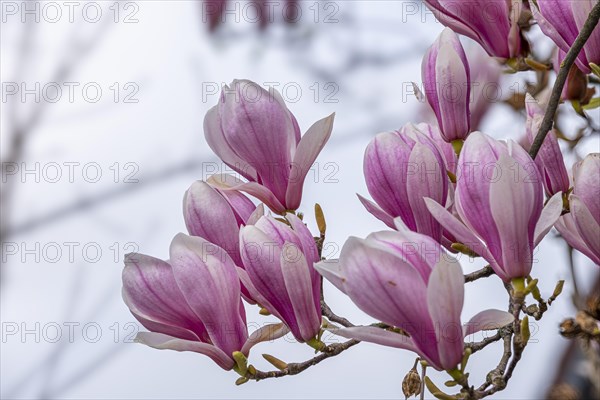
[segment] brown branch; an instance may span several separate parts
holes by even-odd
[[[502,330],[498,330],[495,334],[482,340],[483,341],[475,342],[470,342],[465,344],[465,347],[467,347],[471,349],[472,354],[476,352],[481,350],[491,344],[498,341],[503,338],[503,334]]]
[[[289,363],[286,368],[276,371],[268,371],[266,372],[257,370],[252,374],[248,373],[247,378],[257,381],[270,378],[277,378],[291,375],[295,375],[313,366],[318,364],[324,360],[337,355],[360,342],[356,340],[350,340],[343,343],[335,343],[327,346],[320,355],[301,363]]]
[[[554,85],[552,91],[548,106],[539,130],[531,147],[529,153],[531,157],[535,159],[548,133],[552,128],[555,114],[559,104],[561,95],[569,72],[574,62],[598,23],[600,19],[600,1],[594,7],[588,17],[579,34],[570,49],[567,53],[562,63]]]
[[[479,279],[484,278],[491,276],[495,274],[492,268],[488,265],[488,266],[469,274],[464,275],[465,281],[465,283],[472,282]]]
[[[326,317],[332,322],[334,322],[344,326],[345,327],[351,327],[355,326],[355,325],[345,318],[337,315],[331,309],[324,300],[323,298],[321,301],[321,307],[322,315]]]

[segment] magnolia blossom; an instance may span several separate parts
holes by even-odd
[[[178,234],[173,240],[170,247],[170,261],[165,261],[141,254],[128,254],[125,259],[125,267],[123,271],[123,299],[136,319],[151,332],[139,332],[135,340],[158,349],[168,349],[180,351],[193,351],[207,355],[221,367],[228,370],[234,367],[233,353],[238,351],[246,355],[255,343],[276,338],[288,332],[282,325],[268,325],[249,336],[246,325],[246,317],[241,298],[240,285],[234,263],[226,252],[202,238]]]
[[[586,156],[584,160],[574,165],[573,170],[574,187],[569,199],[570,213],[563,215],[555,225],[557,229],[570,245],[587,256],[595,263],[600,265],[600,153],[594,153]]]
[[[230,167],[249,182],[244,182],[232,175],[225,174],[212,176],[209,181],[225,190],[238,190],[243,191],[257,198],[275,212],[282,214],[289,210],[295,210],[300,206],[304,181],[309,170],[331,134],[334,114],[314,123],[302,137],[296,119],[286,106],[280,94],[275,89],[265,90],[255,83],[247,80],[234,80],[231,87],[227,86],[223,89],[219,103],[208,111],[204,121],[205,138],[213,151]]]
[[[433,216],[458,240],[486,259],[497,275],[505,281],[528,276],[532,268],[533,250],[550,229],[562,212],[562,193],[555,194],[544,207],[543,191],[540,174],[535,164],[526,151],[514,142],[503,143],[495,140],[479,132],[473,132],[466,141],[459,158],[455,202],[455,210],[459,219],[453,215],[441,205],[430,199],[425,200]]]
[[[477,0],[458,1],[454,0],[423,0],[442,24],[450,28],[455,32],[469,37],[479,43],[487,52],[491,56],[507,59],[518,56],[521,51],[521,38],[518,23],[522,6],[521,0],[503,0],[499,1]]]
[[[429,197],[442,204],[446,203],[448,196],[447,160],[444,154],[430,137],[419,130],[416,126],[409,124],[397,131],[378,134],[368,145],[364,157],[364,174],[367,187],[376,204],[359,195],[360,200],[369,212],[392,228],[396,227],[393,221],[396,216],[411,230],[425,234],[440,242],[442,241],[442,227],[430,214],[423,199]]]
[[[535,162],[539,170],[546,193],[550,196],[560,192],[567,193],[570,186],[569,178],[564,161],[554,130],[551,130],[547,135],[536,157]],[[544,116],[544,111],[530,94],[527,94],[525,103],[527,112],[526,133],[526,139],[529,145],[532,144],[538,132]]]
[[[463,139],[470,133],[470,115],[469,106],[471,86],[469,64],[462,46],[456,34],[446,27],[434,44],[429,48],[422,61],[422,78],[426,97],[436,116],[441,134],[446,141],[450,142],[457,139]]]
[[[402,329],[408,336],[374,327],[359,327],[332,329],[336,334],[346,337],[414,351],[437,370],[452,370],[461,361],[465,336],[483,329],[493,329],[507,325],[513,321],[513,315],[497,310],[487,310],[478,314],[462,328],[460,318],[464,300],[464,277],[460,266],[454,258],[450,258],[436,242],[427,236],[399,228],[399,232],[387,231],[373,233],[365,239],[350,237],[343,246],[339,260],[325,261],[316,264],[315,268],[327,279],[348,296],[362,310],[373,317],[393,327]]]
[[[469,106],[470,116],[470,129],[474,131],[478,129],[493,104],[502,100],[501,97],[500,82],[502,74],[501,64],[496,60],[489,57],[485,51],[478,46],[474,45],[465,48],[469,65],[469,69],[471,78],[471,97]],[[419,116],[419,120],[437,124],[437,118],[432,108],[426,100],[424,94],[419,90],[418,86],[414,86],[415,93],[420,102]]]
[[[301,220],[293,214],[287,214],[286,219],[289,225],[270,216],[262,216],[256,224],[243,227],[240,233],[240,249],[245,270],[238,268],[238,273],[242,282],[248,289],[252,297],[262,306],[285,323],[298,341],[305,342],[315,338],[319,332],[321,324],[320,297],[321,292],[319,275],[313,268],[313,264],[319,260],[318,251],[313,236]]]
[[[588,17],[597,0],[537,0],[537,2],[530,1],[532,12],[542,31],[553,40],[556,45],[565,53],[569,51]],[[590,63],[600,64],[600,27],[596,26],[576,60],[576,64],[580,70],[587,74],[591,73]]]

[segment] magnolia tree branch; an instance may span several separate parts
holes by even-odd
[[[265,372],[257,370],[250,372],[245,376],[249,379],[258,381],[269,378],[277,378],[291,375],[295,375],[319,363],[324,360],[337,355],[355,345],[361,342],[353,339],[342,343],[336,343],[326,346],[322,353],[307,361],[300,363],[291,363],[284,365],[286,366],[277,371],[271,371]]]
[[[466,283],[475,281],[476,280],[494,275],[494,271],[489,265],[485,267],[472,273],[467,274],[464,276],[465,280]]]
[[[561,94],[570,70],[577,57],[600,20],[600,1],[594,7],[576,39],[561,64],[551,95],[548,106],[539,130],[531,147],[529,153],[531,157],[535,159],[548,133],[552,128],[555,115],[557,109],[560,101]]]
[[[355,325],[345,318],[337,315],[331,309],[324,300],[321,300],[321,305],[322,315],[326,317],[332,322],[338,323],[339,324],[345,327],[351,327],[355,326]]]

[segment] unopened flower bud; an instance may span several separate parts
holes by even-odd
[[[565,320],[560,324],[560,334],[565,337],[569,338],[573,338],[577,336],[577,335],[581,333],[581,330],[579,326],[573,319],[570,318]]]
[[[403,380],[402,385],[402,389],[403,393],[407,399],[411,396],[416,396],[420,394],[421,388],[421,380],[418,372],[414,366],[406,375]]]

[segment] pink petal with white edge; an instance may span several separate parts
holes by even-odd
[[[442,236],[442,230],[440,225],[428,211],[427,207],[423,200],[425,198],[431,198],[439,202],[445,202],[447,195],[447,177],[445,167],[441,154],[435,154],[430,147],[417,141],[410,153],[409,160],[410,165],[414,165],[418,166],[418,171],[407,174],[406,188],[409,204],[415,219],[416,229],[419,233],[425,234],[433,238],[437,241],[440,241]],[[432,142],[431,147],[436,146]],[[434,148],[437,153],[437,147]]]
[[[205,182],[201,181],[195,181],[185,193],[183,201],[183,211],[185,223],[188,231],[190,235],[202,237],[228,251],[237,263],[241,261],[239,257],[238,248],[238,240],[239,230],[236,217],[228,201],[215,189]]]
[[[297,146],[290,172],[285,201],[289,209],[297,209],[300,205],[305,178],[312,165],[329,139],[333,128],[333,124],[335,113],[314,123],[302,137]]]
[[[562,192],[558,192],[550,198],[544,207],[535,228],[534,239],[534,246],[537,246],[554,225],[561,215],[563,206]]]
[[[219,114],[219,107],[218,105],[211,108],[207,113],[204,120],[204,128],[205,138],[209,146],[219,157],[223,162],[249,180],[257,180],[257,172],[253,167],[237,155],[225,138],[221,125],[221,120]]]
[[[240,248],[245,270],[252,283],[252,287],[246,285],[246,281],[242,281],[258,303],[287,323],[287,316],[294,314],[290,303],[280,265],[280,257],[281,249],[278,245],[274,246],[275,240],[256,226],[250,225],[240,228]],[[259,222],[269,223],[268,217],[263,217]],[[254,297],[253,288],[259,293],[260,297]],[[278,223],[284,226],[292,232],[286,224]]]
[[[521,179],[516,181],[514,177],[528,177],[527,173],[521,164],[506,154],[501,154],[496,164],[496,170],[500,172],[499,176],[491,181],[489,187],[489,206],[498,234],[498,242],[487,240],[487,246],[502,256],[501,264],[503,269],[509,278],[525,277],[530,273],[532,266],[534,229],[530,229],[532,220],[537,221],[541,212],[542,203],[536,203],[536,191],[541,195],[542,187],[540,182],[528,181],[528,178]]]
[[[136,335],[135,341],[156,349],[165,349],[179,351],[191,351],[203,354],[209,357],[222,368],[226,370],[232,369],[234,365],[233,359],[220,349],[212,345],[194,341],[179,339],[161,333],[147,332],[141,332]]]
[[[206,329],[203,324],[187,303],[176,282],[171,265],[164,261],[153,257],[135,253],[125,255],[125,267],[122,272],[123,288],[123,298],[126,304],[137,319],[148,329],[170,334],[175,334],[179,337],[192,339],[197,337],[203,340],[207,339]]]
[[[380,328],[368,326],[358,326],[354,327],[342,328],[333,327],[325,328],[336,335],[351,339],[373,343],[391,347],[399,348],[415,352],[419,352],[418,351],[411,338],[407,336]]]
[[[170,257],[175,278],[180,289],[191,308],[205,325],[212,343],[222,349],[229,354],[240,349],[243,344],[247,339],[247,330],[245,322],[240,312],[241,288],[235,265],[230,257],[224,250],[201,238],[188,236],[180,233],[173,240],[170,247]]]
[[[145,317],[136,310],[135,307],[127,297],[125,290],[122,294],[124,302],[129,308],[132,314],[145,328],[152,332],[161,333],[172,336],[177,338],[195,341],[202,341],[197,335],[191,331],[178,326],[176,326],[166,323],[158,322],[149,319]],[[205,334],[204,340],[208,340],[208,335]]]
[[[456,367],[462,356],[463,350],[463,340],[460,317],[464,301],[464,277],[459,263],[455,260],[450,260],[443,257],[434,268],[430,276],[427,288],[427,303],[429,312],[436,330],[438,352],[441,365],[444,369],[450,369]]]
[[[407,350],[415,353],[423,358],[432,366],[437,369],[436,363],[429,358],[426,354],[424,354],[419,350],[410,337],[392,331],[370,326],[357,326],[345,328],[331,327],[325,329],[339,336],[347,338],[381,345],[396,348]]]
[[[232,175],[226,174],[220,174],[218,175],[213,175],[206,181],[209,183],[223,190],[237,190],[245,192],[255,197],[269,207],[270,209],[279,214],[285,213],[286,209],[271,191],[265,187],[255,182],[244,182]]]
[[[230,205],[237,219],[238,225],[246,224],[248,219],[255,210],[256,206],[247,196],[242,193],[238,191],[228,190],[219,190],[219,192],[227,201]]]
[[[312,281],[309,267],[301,249],[296,245],[286,241],[282,249],[280,259],[282,272],[287,290],[298,326],[301,338],[306,341],[316,336],[319,330],[321,319],[315,306]]]
[[[577,229],[582,239],[590,250],[596,257],[600,257],[600,226],[584,203],[583,203],[579,197],[575,195],[571,195],[570,200],[571,213],[572,213],[577,226]]]
[[[250,294],[255,301],[261,306],[268,310],[272,314],[281,320],[282,320],[281,314],[277,313],[275,308],[256,288],[252,282],[247,272],[243,269],[238,267],[236,270],[239,277],[240,281],[247,289]]]
[[[472,317],[463,327],[463,336],[466,337],[477,332],[484,330],[489,330],[498,329],[510,324],[514,321],[514,316],[507,312],[494,309],[489,309],[481,312]]]
[[[441,45],[436,62],[435,71],[442,93],[438,93],[440,112],[439,116],[442,133],[447,141],[458,139],[464,139],[469,132],[470,128],[469,97],[469,79],[467,72],[459,54],[453,47]],[[449,87],[454,87],[459,88],[460,98],[450,100],[448,93],[445,93]]]
[[[426,283],[418,270],[401,257],[399,253],[373,239],[361,239],[354,237],[350,237],[343,246],[339,261],[344,272],[346,279],[344,286],[347,294],[360,309],[374,318],[387,324],[405,329],[412,337],[415,343],[423,344],[436,343],[436,338],[432,323],[428,315],[426,300]],[[428,239],[426,235],[419,235]]]
[[[282,337],[286,335],[290,330],[282,323],[278,323],[276,324],[270,324],[262,327],[250,334],[249,338],[242,348],[241,352],[246,355],[248,355],[251,348],[257,344],[263,342],[269,341],[273,341]]]
[[[302,247],[308,266],[310,277],[312,284],[313,301],[317,309],[320,309],[321,285],[321,280],[319,274],[313,267],[316,262],[320,261],[320,259],[314,237],[303,221],[294,214],[288,213],[286,218],[292,227],[293,231],[300,240]]]
[[[389,228],[395,229],[394,218],[375,203],[369,200],[358,194],[357,195],[360,201],[369,213],[370,213],[378,219],[386,224]]]
[[[288,213],[285,217],[300,240],[304,254],[306,257],[308,262],[314,262],[319,261],[318,249],[317,249],[314,238],[309,230],[303,221],[294,214]]]
[[[489,262],[493,269],[500,277],[504,279],[504,273],[495,260],[492,254],[476,235],[460,221],[443,207],[431,199],[424,199],[429,210],[442,226],[460,242],[466,245]]]
[[[261,217],[265,215],[264,205],[261,202],[256,208],[249,217],[247,221],[246,220],[246,225],[252,225],[256,224]]]
[[[314,264],[314,268],[326,279],[331,283],[339,290],[345,294],[344,281],[345,281],[339,260],[335,259],[336,260],[325,260],[318,263]]]
[[[568,244],[588,257],[596,264],[600,265],[600,257],[594,255],[582,238],[578,230],[574,219],[571,212],[560,217],[555,224],[555,227]]]

